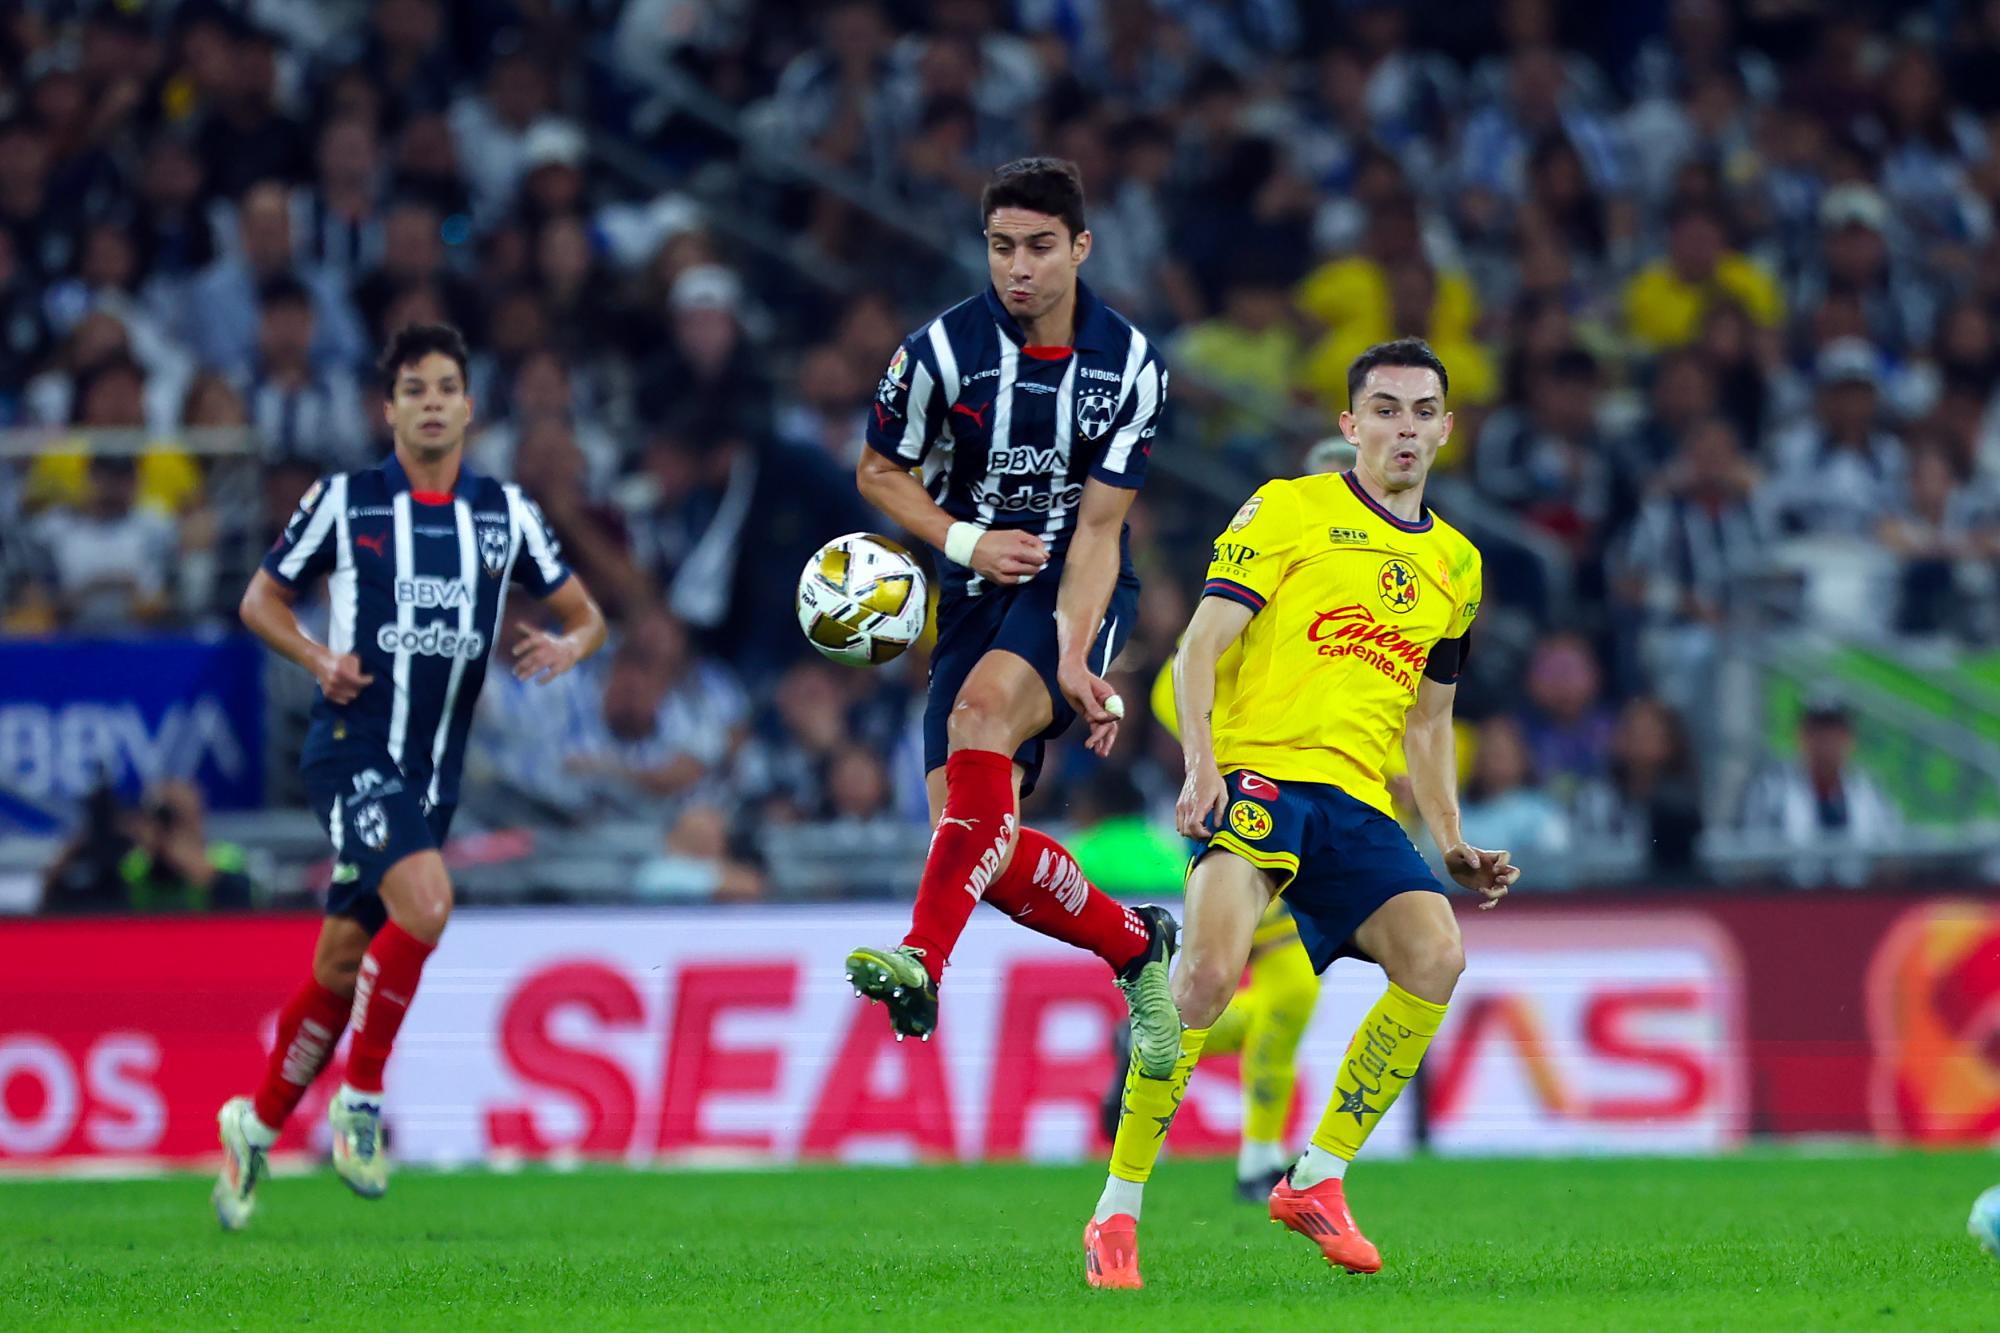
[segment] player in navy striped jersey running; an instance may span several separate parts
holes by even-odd
[[[908,934],[896,949],[858,948],[846,966],[857,992],[886,1002],[896,1034],[928,1036],[937,1022],[938,982],[975,904],[985,900],[1034,929],[1096,953],[1110,965],[1132,1008],[1135,1059],[1169,1072],[1179,1051],[1179,1025],[1166,977],[1177,927],[1163,908],[1125,909],[1087,882],[1068,853],[1048,835],[1018,825],[1018,799],[1034,787],[1046,742],[1082,718],[1092,751],[1109,753],[1123,709],[1103,675],[1135,627],[1138,583],[1130,561],[1125,523],[1162,420],[1167,376],[1154,346],[1077,278],[1091,248],[1081,181],[1072,163],[1033,157],[998,168],[981,198],[991,286],[928,323],[901,344],[879,386],[856,483],[867,500],[945,555],[925,727],[927,785],[935,830]]]
[[[453,889],[440,853],[456,803],[465,744],[511,582],[543,601],[560,625],[558,633],[524,625],[509,653],[516,676],[547,682],[597,650],[605,640],[604,619],[580,580],[570,572],[539,509],[515,485],[476,475],[463,465],[463,443],[474,405],[467,394],[467,351],[458,331],[436,324],[401,329],[382,358],[386,419],[394,438],[394,454],[375,468],[330,476],[312,485],[241,601],[241,619],[274,651],[312,673],[320,687],[300,765],[307,792],[331,839],[335,863],[324,922],[308,978],[280,1012],[276,1039],[258,1093],[229,1100],[217,1117],[226,1160],[212,1199],[225,1229],[247,1224],[269,1147],[349,1025],[355,1029],[346,1081],[329,1107],[336,1170],[358,1195],[377,1198],[387,1187],[388,1161],[382,1141],[383,1070],[398,1029],[453,906]],[[327,644],[309,638],[291,610],[298,591],[325,574],[331,610]]]

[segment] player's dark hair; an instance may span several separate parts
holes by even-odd
[[[1351,364],[1347,376],[1350,406],[1357,401],[1367,374],[1378,367],[1406,367],[1430,369],[1438,376],[1441,395],[1448,397],[1449,381],[1445,366],[1425,340],[1415,337],[1407,337],[1374,345],[1362,352]]]
[[[1086,229],[1084,189],[1079,169],[1072,161],[1050,157],[1032,157],[1009,162],[996,169],[982,192],[981,219],[990,219],[997,209],[1012,207],[1057,217],[1065,224],[1073,239]]]
[[[462,383],[469,379],[469,354],[463,335],[454,327],[443,324],[411,324],[399,329],[391,338],[378,364],[385,399],[394,399],[396,380],[403,370],[433,353],[445,355],[457,364]]]

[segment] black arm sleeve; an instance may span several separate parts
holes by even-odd
[[[1469,655],[1470,630],[1455,638],[1440,641],[1433,648],[1427,660],[1423,673],[1425,677],[1441,684],[1455,684]]]

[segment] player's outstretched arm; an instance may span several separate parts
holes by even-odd
[[[956,522],[934,501],[906,463],[871,449],[864,449],[856,471],[856,484],[861,496],[903,529],[944,553],[947,558],[998,584],[1025,583],[1048,562],[1047,548],[1038,536],[1017,530],[982,530],[972,523]]]
[[[1227,598],[1211,596],[1200,599],[1173,663],[1175,701],[1184,756],[1185,777],[1176,812],[1177,829],[1186,837],[1203,840],[1220,824],[1228,798],[1214,753],[1212,715],[1215,701],[1217,664],[1256,614],[1248,606]]]
[[[524,680],[532,679],[545,685],[600,649],[608,636],[604,616],[579,577],[571,575],[552,591],[543,604],[555,614],[561,629],[557,632],[523,624],[513,649],[515,677]]]
[[[1058,683],[1067,699],[1091,729],[1085,745],[1099,755],[1109,754],[1124,710],[1111,686],[1092,670],[1088,658],[1118,576],[1120,561],[1120,535],[1137,490],[1086,480],[1076,527],[1065,560],[1057,600]],[[1107,662],[1097,664],[1100,670],[1109,668]]]
[[[299,624],[293,608],[297,595],[264,569],[257,570],[239,605],[239,615],[244,625],[275,652],[307,670],[315,678],[330,704],[346,705],[373,681],[373,677],[362,670],[356,654],[338,654],[312,638]]]
[[[1520,875],[1520,868],[1511,864],[1507,850],[1491,851],[1471,847],[1463,838],[1460,824],[1453,708],[1457,686],[1423,676],[1415,700],[1409,714],[1403,743],[1412,790],[1418,809],[1454,881],[1483,895],[1482,911],[1496,906]]]

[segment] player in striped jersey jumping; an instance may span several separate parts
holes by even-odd
[[[466,741],[511,582],[543,601],[560,630],[523,627],[509,653],[516,676],[546,683],[600,648],[606,625],[591,596],[566,566],[540,510],[515,485],[476,475],[463,465],[463,443],[474,405],[467,393],[467,350],[458,331],[441,325],[416,325],[397,332],[380,363],[394,453],[376,468],[325,477],[310,488],[241,600],[241,618],[272,650],[311,673],[320,687],[300,765],[306,790],[331,839],[334,864],[325,917],[308,976],[280,1012],[274,1045],[256,1096],[231,1098],[218,1114],[225,1166],[211,1196],[223,1227],[235,1231],[248,1222],[267,1151],[348,1026],[355,1030],[346,1080],[330,1104],[334,1168],[357,1195],[374,1199],[386,1190],[389,1164],[382,1140],[383,1073],[395,1036],[452,909],[453,889],[440,853],[453,814]],[[300,590],[325,575],[330,605],[328,643],[318,643],[301,628],[292,608]]]
[[[1131,1008],[1135,1062],[1170,1072],[1179,1051],[1179,1022],[1167,981],[1178,926],[1162,908],[1126,909],[1089,884],[1067,852],[1044,832],[1018,826],[1018,799],[1033,789],[1046,743],[1082,717],[1093,752],[1109,753],[1123,709],[1103,675],[1134,629],[1139,586],[1130,561],[1125,522],[1162,420],[1167,376],[1154,346],[1077,278],[1091,247],[1080,177],[1069,162],[1033,157],[998,168],[981,199],[991,286],[935,318],[902,342],[880,384],[856,481],[867,500],[945,555],[925,727],[927,785],[935,830],[908,933],[894,949],[857,948],[846,968],[857,992],[885,1002],[896,1034],[928,1036],[937,1023],[938,982],[974,906],[984,900],[1035,930],[1097,953],[1112,968]]]

